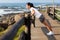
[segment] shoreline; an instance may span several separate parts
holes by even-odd
[[[0,15],[8,14],[12,14],[13,12],[13,14],[20,13],[29,12],[29,10],[25,9],[11,9],[8,8],[4,9],[0,9]],[[43,9],[41,10],[45,9],[45,11],[47,7],[54,7],[52,6],[46,6],[38,5],[40,6],[36,6],[36,8],[42,8],[39,10]],[[55,8],[59,8],[60,10],[60,5],[59,7],[57,6],[55,6]]]

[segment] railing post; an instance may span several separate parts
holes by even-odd
[[[25,24],[27,29],[27,33],[26,40],[31,40],[31,18],[29,14],[26,14],[29,16],[25,17]]]
[[[53,7],[53,19],[55,19],[55,7]]]

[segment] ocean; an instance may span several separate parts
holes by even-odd
[[[25,8],[26,3],[0,3],[0,7],[20,7]],[[35,6],[40,4],[38,3],[34,3]]]
[[[0,3],[0,15],[6,14],[14,12],[14,13],[17,12],[27,11],[26,8],[26,3]],[[48,5],[52,5],[52,3],[33,3],[35,7],[36,6],[43,5],[44,6]],[[56,3],[54,4],[60,6],[60,3]]]
[[[14,7],[25,8],[26,3],[0,3],[0,7],[3,8],[11,7],[12,9]],[[45,6],[48,5],[52,5],[52,3],[33,3],[35,7],[36,6],[41,5]],[[54,4],[60,6],[60,3],[56,3]]]

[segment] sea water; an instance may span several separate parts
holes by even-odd
[[[26,10],[26,3],[0,3],[0,15],[5,14],[6,14],[6,12],[10,11],[8,12],[12,11],[10,12],[16,11],[14,12],[21,11],[25,10],[26,12],[25,8]],[[35,7],[36,6],[43,5],[43,6],[50,5],[54,5],[51,3],[33,3]],[[60,5],[60,3],[55,3],[55,5]],[[5,10],[7,11],[4,11]]]
[[[3,7],[1,8],[6,7],[6,8],[9,7],[16,7],[25,8],[26,4],[27,3],[0,3],[0,7]],[[54,5],[51,3],[34,3],[33,2],[34,6],[43,5],[43,6],[50,5]],[[60,3],[53,3],[56,5],[60,5]]]

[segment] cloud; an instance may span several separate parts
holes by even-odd
[[[20,1],[18,0],[0,0],[0,3],[18,3]]]

